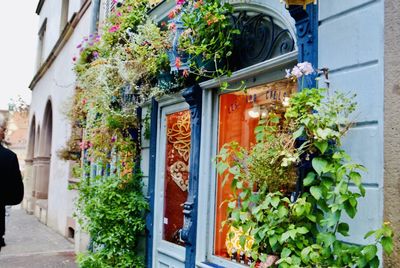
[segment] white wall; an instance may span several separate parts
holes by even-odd
[[[45,106],[49,98],[52,102],[53,114],[53,130],[49,187],[48,206],[48,217],[47,224],[62,234],[65,234],[67,216],[71,217],[73,212],[73,198],[75,194],[68,189],[69,163],[58,158],[57,151],[64,147],[70,134],[71,127],[66,117],[65,113],[67,105],[71,99],[75,88],[75,75],[73,71],[73,62],[72,58],[79,55],[79,51],[76,47],[81,41],[83,37],[89,35],[89,24],[91,16],[91,7],[89,7],[76,28],[73,34],[51,66],[32,90],[32,101],[30,115],[30,119],[34,114],[36,117],[36,124],[41,126],[41,130],[43,130],[43,121]],[[46,43],[45,50],[48,54],[58,39],[60,33],[59,24],[61,1],[51,1],[49,0],[45,2],[41,12],[41,22],[46,17],[48,18],[46,35]],[[80,0],[70,0],[70,13],[69,17],[80,8]]]

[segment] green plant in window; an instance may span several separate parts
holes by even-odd
[[[341,140],[351,126],[350,115],[356,108],[354,96],[338,92],[331,93],[326,89],[304,89],[290,97],[290,104],[283,119],[271,113],[267,119],[260,122],[260,126],[256,130],[257,144],[247,150],[234,143],[224,145],[217,157],[217,172],[231,183],[232,196],[228,201],[228,217],[225,224],[244,231],[237,251],[248,250],[244,253],[266,266],[272,256],[278,256],[274,263],[280,267],[379,267],[378,244],[382,245],[384,252],[390,254],[393,249],[393,233],[388,223],[384,223],[381,229],[367,233],[366,238],[374,235],[375,240],[372,244],[362,245],[349,244],[340,240],[338,236],[348,236],[350,232],[349,224],[342,217],[346,215],[351,218],[356,217],[359,198],[365,196],[361,173],[366,171],[362,165],[353,162],[350,157],[341,147]],[[287,183],[297,176],[291,171],[308,162],[300,196],[295,200],[288,192],[293,191]],[[245,249],[245,243],[249,234],[254,240],[251,250]],[[356,191],[350,185],[357,186]]]

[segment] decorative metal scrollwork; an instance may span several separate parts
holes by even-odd
[[[233,25],[241,32],[234,40],[234,50],[231,59],[231,66],[234,70],[238,70],[293,51],[295,47],[295,43],[293,37],[288,29],[284,29],[278,25],[276,23],[273,17],[265,14],[243,11],[232,14]]]

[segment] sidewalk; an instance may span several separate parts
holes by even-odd
[[[0,257],[0,268],[73,268],[77,267],[74,261],[75,258],[73,245],[63,237],[38,221],[34,216],[26,214],[24,210],[20,209],[12,209],[10,212],[11,215],[7,218],[5,241],[6,247],[1,248]]]

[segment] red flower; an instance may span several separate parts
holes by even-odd
[[[175,66],[179,69],[180,68],[182,63],[180,57],[176,57],[175,62]]]

